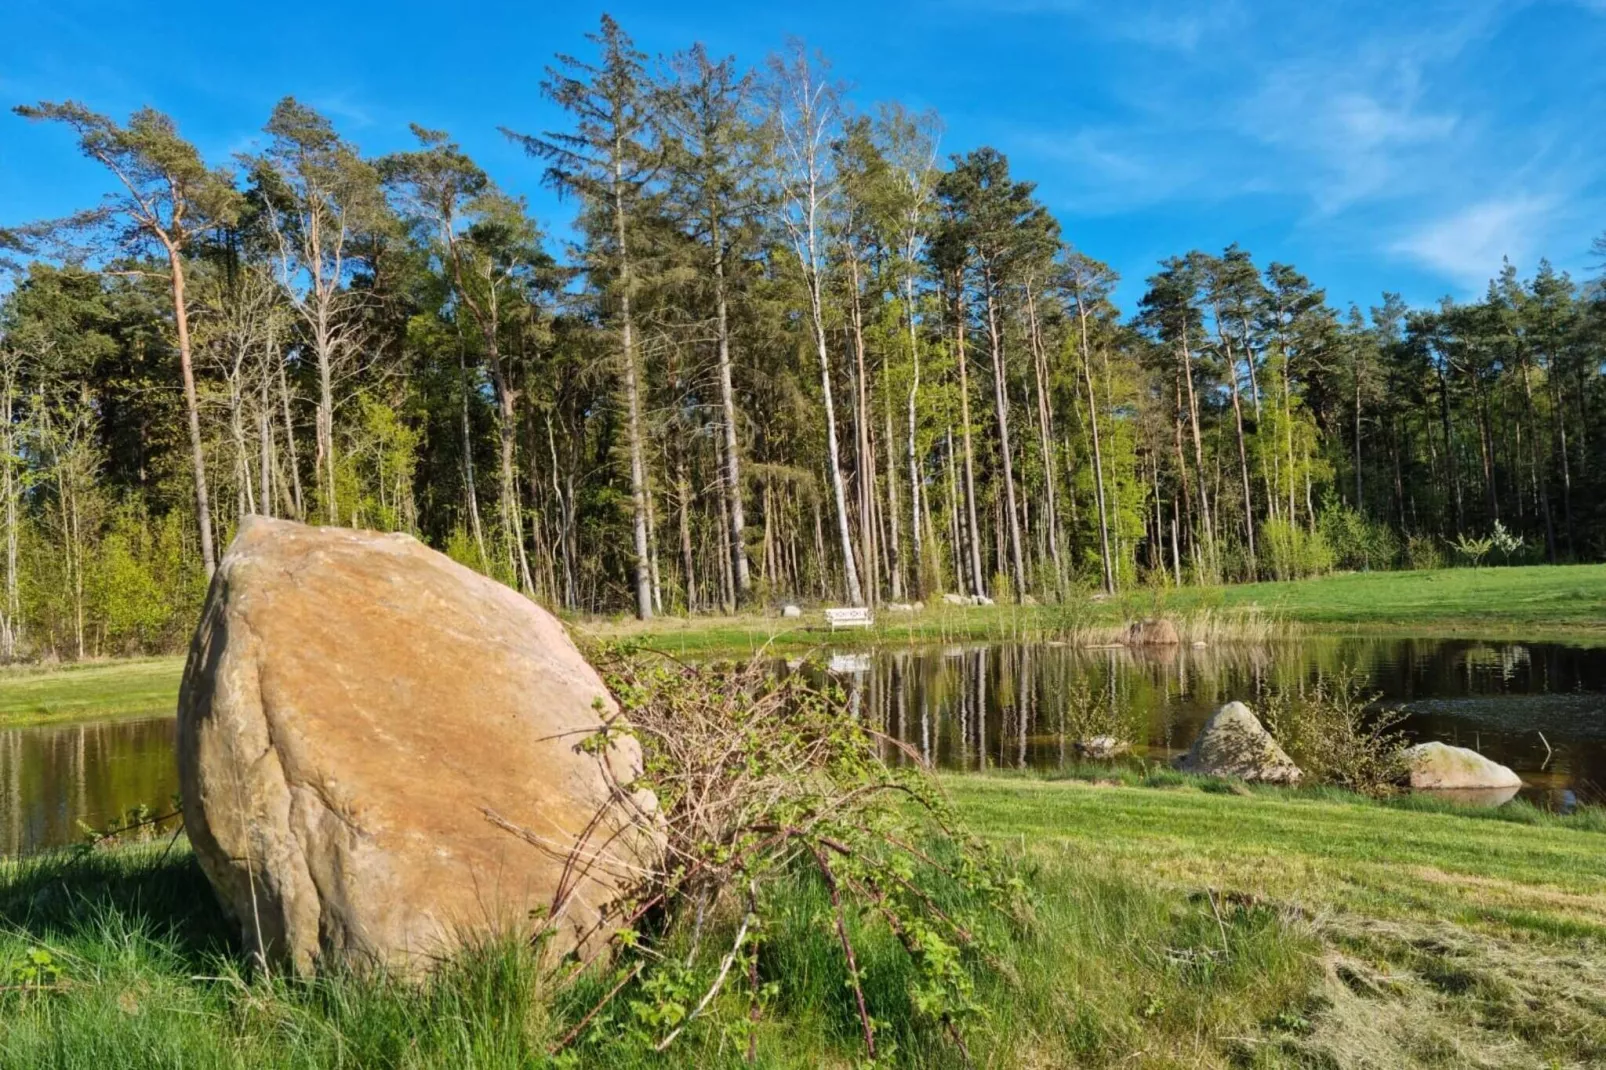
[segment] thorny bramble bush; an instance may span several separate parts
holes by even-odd
[[[664,1051],[690,1028],[719,1031],[756,1058],[757,1028],[781,989],[766,961],[766,937],[781,926],[780,910],[796,901],[800,881],[823,888],[818,923],[840,956],[864,1057],[873,1062],[890,1057],[895,1043],[860,969],[862,940],[891,935],[907,955],[905,998],[919,1028],[944,1038],[968,1061],[967,1036],[985,1020],[974,990],[977,973],[999,965],[980,921],[1002,914],[1024,927],[1030,918],[1024,885],[987,846],[965,834],[930,771],[918,760],[897,768],[882,757],[900,744],[855,719],[840,689],[818,672],[777,670],[767,658],[740,665],[690,664],[616,647],[590,652],[644,751],[642,781],[616,785],[622,797],[650,787],[660,803],[652,824],[665,840],[662,862],[633,887],[620,911],[626,922],[609,943],[618,950],[606,979],[572,964],[567,979],[573,991],[602,994],[572,1008],[577,1022],[554,1046],[554,1054],[605,1059],[615,1045]],[[582,746],[602,759],[622,725],[610,722]]]

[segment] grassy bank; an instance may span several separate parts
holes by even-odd
[[[936,603],[917,613],[880,612],[873,628],[830,633],[816,608],[797,621],[770,615],[671,617],[644,623],[623,619],[577,618],[569,622],[577,634],[603,639],[632,639],[672,653],[745,655],[764,649],[790,653],[831,645],[1031,640],[1054,640],[1092,645],[1117,641],[1129,620],[1165,615],[1180,623],[1184,641],[1264,642],[1303,632],[1326,634],[1356,633],[1606,642],[1606,564],[1352,574],[1292,582],[1130,593],[1115,599],[1076,598],[1066,605],[959,607]],[[0,725],[158,713],[173,709],[183,660],[172,657],[0,672]]]
[[[1216,587],[1131,591],[1110,600],[1079,595],[1066,605],[957,607],[938,602],[917,613],[880,612],[874,628],[828,633],[817,609],[798,621],[758,615],[667,618],[645,623],[624,619],[581,618],[572,622],[579,631],[605,638],[637,637],[659,648],[686,653],[754,650],[768,644],[779,649],[854,643],[1049,638],[1096,643],[1116,641],[1129,620],[1167,615],[1183,624],[1184,640],[1257,641],[1303,630],[1333,633],[1408,634],[1420,637],[1476,636],[1588,642],[1606,641],[1606,565],[1572,565],[1341,574],[1304,580]]]
[[[1001,971],[982,983],[991,1019],[969,1038],[976,1065],[1003,1067],[1586,1067],[1606,1060],[1606,835],[1582,820],[1512,810],[1502,817],[1375,804],[1330,793],[1247,792],[1168,777],[1160,788],[959,776],[946,782],[972,824],[1017,859],[1036,894],[1035,924],[1026,932],[995,931]],[[191,857],[159,844],[0,865],[0,1020],[0,1067],[546,1066],[545,1048],[577,1019],[591,994],[556,1002],[544,996],[526,952],[503,946],[465,957],[422,990],[335,976],[308,984],[258,976],[237,957]],[[757,1034],[760,1066],[854,1066],[857,1025],[822,919],[823,891],[800,881],[784,923],[764,936],[763,971],[775,994]],[[867,936],[861,968],[895,1066],[958,1066],[958,1057],[909,1030],[890,939]],[[668,1054],[637,1059],[640,1066],[741,1066],[742,1041],[693,1027]],[[46,991],[16,987],[33,951],[48,956]]]
[[[0,725],[20,725],[126,716],[133,717],[173,713],[183,662],[181,656],[116,660],[61,666],[19,667],[0,672]]]

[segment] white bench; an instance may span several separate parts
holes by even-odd
[[[868,607],[839,607],[824,610],[826,619],[833,632],[839,628],[863,627],[867,628],[873,626],[873,615]]]

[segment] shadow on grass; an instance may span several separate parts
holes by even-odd
[[[39,941],[64,940],[91,936],[109,916],[140,924],[198,966],[234,949],[232,931],[195,857],[183,842],[168,843],[165,839],[148,843],[93,851],[65,850],[0,861],[0,929]]]

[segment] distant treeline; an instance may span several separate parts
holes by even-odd
[[[1337,309],[1290,264],[1259,265],[1240,247],[1164,260],[1130,315],[1111,303],[1115,273],[1080,250],[995,149],[940,153],[937,118],[893,104],[854,107],[817,56],[795,48],[750,71],[700,49],[650,60],[607,18],[577,58],[557,57],[541,88],[570,118],[557,132],[505,131],[576,210],[575,242],[558,251],[535,219],[442,132],[415,127],[415,151],[367,157],[324,116],[291,98],[273,109],[257,154],[205,161],[166,115],[143,109],[122,123],[73,103],[18,108],[20,115],[66,126],[114,194],[72,218],[0,230],[0,256],[15,275],[0,303],[1,654],[72,656],[174,647],[187,634],[217,555],[243,513],[407,531],[551,606],[586,612],[695,612],[793,598],[914,601],[948,591],[1055,600],[1078,590],[1294,577],[1333,569],[1423,567],[1455,560],[1597,560],[1606,555],[1606,301],[1543,263],[1529,281],[1507,268],[1479,302],[1412,310],[1387,293],[1373,309]]]

